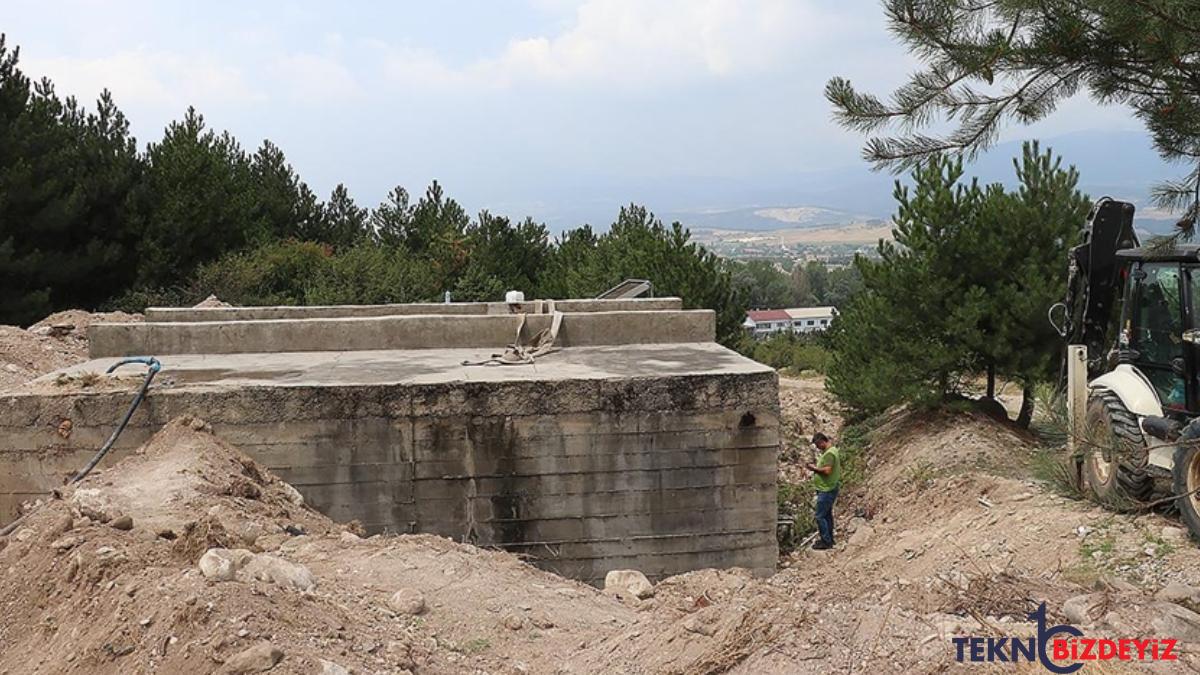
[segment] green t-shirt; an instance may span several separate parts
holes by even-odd
[[[841,486],[841,467],[839,449],[835,446],[829,446],[818,460],[816,466],[820,468],[828,466],[832,466],[832,471],[827,475],[818,472],[814,473],[813,480],[816,490],[820,492],[829,492]]]

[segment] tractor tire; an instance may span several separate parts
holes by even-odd
[[[1136,416],[1128,410],[1117,396],[1110,391],[1098,390],[1089,397],[1083,440],[1083,478],[1096,500],[1104,504],[1116,505],[1126,501],[1145,502],[1151,497],[1154,486],[1153,478],[1147,473],[1148,453]]]
[[[1200,494],[1195,494],[1200,488],[1200,418],[1192,420],[1182,431],[1173,455],[1172,484],[1173,494],[1181,496],[1174,501],[1182,520],[1188,529],[1193,539],[1200,541]]]

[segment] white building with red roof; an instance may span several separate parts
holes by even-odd
[[[759,310],[748,311],[743,326],[753,337],[761,337],[783,332],[805,333],[827,330],[837,313],[835,306]]]

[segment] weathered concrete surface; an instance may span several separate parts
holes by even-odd
[[[681,299],[674,297],[659,298],[613,299],[581,299],[541,301],[533,300],[516,305],[501,302],[423,303],[364,305],[235,307],[173,308],[150,307],[145,310],[145,319],[149,322],[195,322],[285,319],[340,318],[411,315],[504,315],[518,313],[580,312],[677,310],[683,309]]]
[[[219,322],[123,323],[93,324],[89,327],[90,354],[93,358],[140,355],[260,353],[320,351],[405,350],[484,347],[498,351],[515,340],[521,315],[413,315],[407,316],[225,321]],[[562,347],[631,344],[713,342],[715,335],[715,314],[710,310],[676,310],[668,311],[628,311],[565,313],[556,344]],[[551,325],[552,316],[547,314],[525,315],[523,335],[526,339]]]
[[[772,370],[712,343],[572,347],[546,356],[532,366],[461,366],[487,354],[481,349],[169,356],[153,390],[102,467],[110,466],[176,415],[195,414],[211,422],[216,432],[295,484],[313,505],[338,520],[359,519],[369,531],[428,532],[529,554],[539,566],[597,583],[611,569],[637,567],[653,579],[698,568],[741,566],[766,574],[775,567],[776,459],[779,437],[777,379]],[[15,394],[0,396],[0,522],[10,518],[18,501],[42,494],[85,463],[123,413],[139,380],[136,369],[126,378],[104,380],[90,392],[65,390],[47,376]],[[103,371],[111,359],[87,363],[73,371]],[[70,433],[62,436],[63,420],[71,420]]]

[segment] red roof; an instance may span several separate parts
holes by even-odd
[[[792,319],[786,311],[781,310],[762,310],[748,311],[747,316],[755,322],[774,321],[789,321]]]

